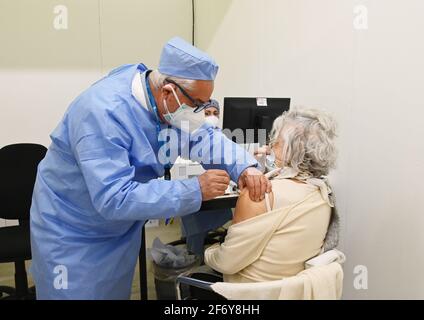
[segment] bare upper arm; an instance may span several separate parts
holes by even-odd
[[[246,187],[241,193],[237,202],[233,218],[233,224],[235,224],[254,217],[262,214],[267,212],[266,204],[265,200],[258,202],[253,201],[250,199],[248,191]],[[272,191],[269,195],[269,197],[271,208],[273,207],[273,195]]]

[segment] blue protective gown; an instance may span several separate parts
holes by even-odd
[[[189,214],[199,210],[202,198],[198,179],[167,181],[159,179],[164,173],[164,167],[158,160],[158,138],[155,115],[148,109],[142,107],[132,95],[131,84],[136,72],[144,72],[147,68],[143,64],[122,66],[94,84],[73,101],[60,123],[51,135],[52,142],[45,158],[39,165],[31,210],[31,234],[32,260],[31,271],[37,288],[37,299],[129,299],[133,277],[140,246],[140,238],[143,223],[149,219],[167,218]],[[253,157],[246,155],[243,161],[210,165],[204,165],[205,169],[218,168],[226,170],[234,181],[238,181],[238,177],[245,168],[257,164]],[[225,145],[233,143],[220,133],[207,126],[201,129]],[[200,142],[190,141],[189,149],[196,147]]]

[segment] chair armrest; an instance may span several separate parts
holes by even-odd
[[[312,258],[305,262],[305,269],[312,268],[310,267],[318,266],[327,265],[333,262],[336,262],[342,265],[346,260],[346,257],[343,252],[340,251],[336,249],[333,249]]]
[[[181,275],[176,278],[176,283],[177,299],[181,301],[181,290],[180,285],[183,284],[190,286],[196,287],[201,289],[209,291],[214,292],[211,286],[212,286],[213,283],[201,280],[194,279],[183,275]]]

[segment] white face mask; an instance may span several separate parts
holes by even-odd
[[[277,167],[275,163],[275,153],[271,150],[270,154],[268,155],[266,155],[265,162],[264,164],[266,169],[266,172],[270,172],[277,168]]]
[[[206,123],[207,123],[213,126],[214,127],[218,127],[220,122],[219,118],[215,116],[209,116],[205,118]]]
[[[164,116],[165,120],[171,125],[184,131],[192,133],[199,129],[205,122],[205,116],[203,110],[197,113],[193,112],[194,109],[186,104],[181,104],[172,86],[170,86],[174,96],[179,106],[179,107],[174,113],[170,113],[166,102],[164,99],[163,102],[164,106],[167,112]]]

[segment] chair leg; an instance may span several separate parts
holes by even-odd
[[[27,297],[28,295],[28,284],[27,275],[25,267],[25,261],[23,260],[21,261],[16,261],[15,264],[15,278],[16,292],[15,294],[17,299],[23,299]]]

